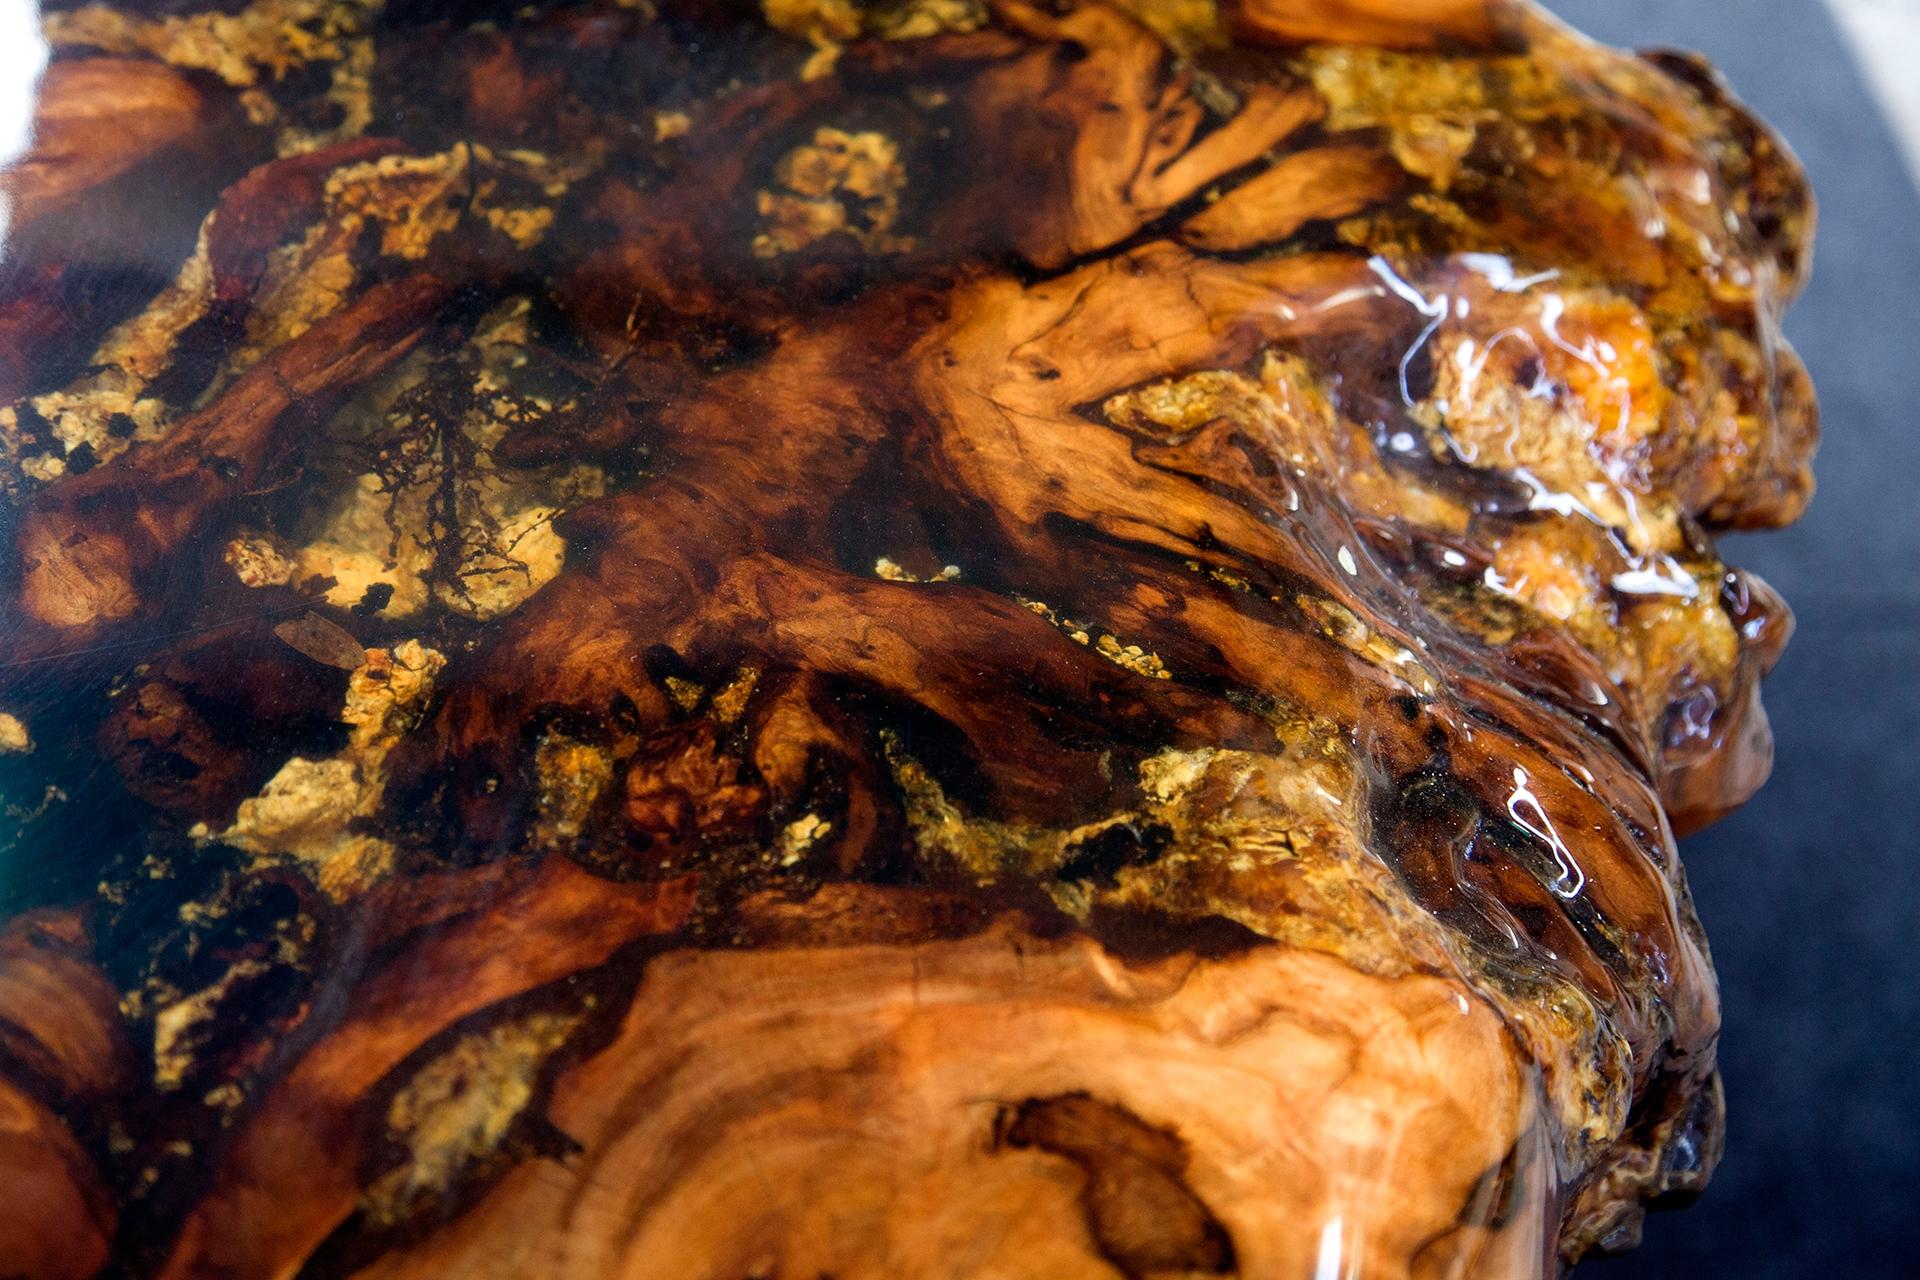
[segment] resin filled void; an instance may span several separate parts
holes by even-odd
[[[0,1162],[0,1275],[216,1277],[1532,1277],[1636,1239],[1644,1202],[1697,1191],[1719,1156],[1718,996],[1672,839],[1743,802],[1772,757],[1757,691],[1791,624],[1768,587],[1718,559],[1715,532],[1783,524],[1805,505],[1817,423],[1811,387],[1776,324],[1806,272],[1813,211],[1796,163],[1700,63],[1605,50],[1508,0],[603,0],[525,4],[52,4],[33,147],[4,177],[12,218],[0,275]]]

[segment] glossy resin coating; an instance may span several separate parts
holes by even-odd
[[[1776,323],[1804,276],[1813,216],[1797,166],[1697,60],[1607,51],[1505,0],[625,0],[444,6],[426,0],[50,6],[33,149],[11,167],[0,320],[0,1276],[762,1279],[1535,1276],[1636,1239],[1644,1200],[1696,1191],[1718,1158],[1717,991],[1672,840],[1745,799],[1771,759],[1757,688],[1790,629],[1776,597],[1716,557],[1712,532],[1789,521],[1809,496],[1814,398]]]

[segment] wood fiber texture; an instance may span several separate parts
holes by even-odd
[[[1772,758],[1758,687],[1791,626],[1766,584],[1720,562],[1712,534],[1789,522],[1808,500],[1817,411],[1777,320],[1806,274],[1813,209],[1795,162],[1696,60],[1608,51],[1509,0],[583,0],[525,6],[259,0],[247,5],[50,5],[34,149],[4,176],[12,217],[0,282],[0,763],[8,918],[0,938],[0,1275],[215,1280],[414,1278],[1533,1277],[1636,1240],[1645,1201],[1697,1192],[1719,1155],[1718,994],[1672,840],[1746,799]]]

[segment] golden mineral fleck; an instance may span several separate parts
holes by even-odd
[[[883,133],[870,130],[852,132],[824,125],[816,130],[811,141],[788,152],[774,167],[774,185],[758,193],[757,206],[764,229],[753,239],[752,252],[763,259],[795,252],[829,236],[844,234],[870,254],[896,253],[912,246],[911,240],[893,234],[906,177],[895,142]]]
[[[533,1098],[544,1064],[580,1024],[582,1014],[570,1012],[536,1012],[465,1035],[419,1070],[393,1097],[386,1111],[387,1136],[404,1151],[402,1163],[367,1186],[361,1201],[372,1220],[386,1226],[402,1220],[414,1209],[452,1190],[462,1176],[483,1171],[504,1153],[501,1149]]]
[[[287,761],[257,795],[241,802],[233,824],[218,833],[199,828],[199,834],[265,857],[284,856],[303,866],[322,890],[338,901],[353,895],[390,872],[395,850],[384,838],[358,833],[355,820],[376,814],[385,792],[387,757],[424,710],[445,657],[411,639],[393,649],[368,649],[365,664],[351,675],[341,719],[350,729],[349,745],[338,755],[318,761],[297,756]]]

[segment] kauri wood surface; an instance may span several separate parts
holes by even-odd
[[[1806,274],[1813,210],[1796,163],[1697,60],[1605,50],[1510,0],[250,0],[50,4],[32,150],[8,169],[0,336],[0,1277],[222,1280],[628,1277],[660,1280],[1535,1277],[1636,1240],[1645,1202],[1696,1193],[1719,1157],[1718,996],[1673,839],[1745,800],[1771,763],[1758,687],[1791,625],[1766,585],[1719,560],[1713,533],[1786,523],[1807,501],[1817,412],[1777,321]]]

